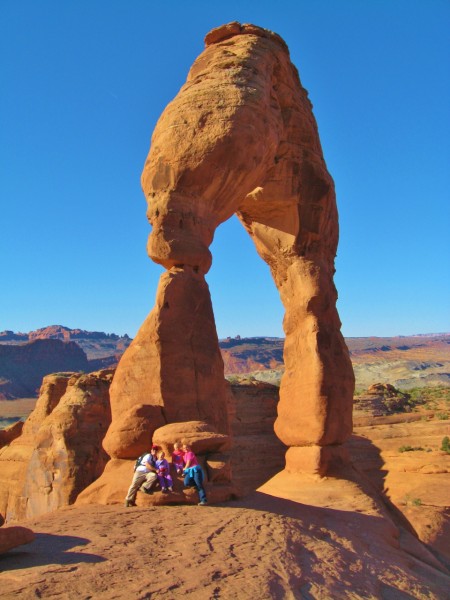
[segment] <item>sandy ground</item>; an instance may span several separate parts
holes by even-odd
[[[281,473],[244,500],[213,506],[175,506],[125,509],[121,506],[72,506],[22,524],[31,527],[36,533],[36,541],[0,556],[0,597],[8,599],[62,598],[67,599],[134,599],[145,600],[191,598],[198,600],[330,599],[443,600],[450,597],[450,577],[430,553],[407,533],[398,529],[386,515],[382,506],[365,494],[363,487],[353,481],[329,478],[321,480]]]
[[[37,398],[22,398],[24,399],[6,400],[0,400],[0,419],[3,418],[17,417],[19,418],[28,416],[34,408],[37,402]]]

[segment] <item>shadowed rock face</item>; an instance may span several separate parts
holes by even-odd
[[[312,108],[284,42],[272,32],[250,25],[231,23],[210,32],[205,38],[206,48],[194,63],[177,97],[168,105],[157,124],[142,175],[142,185],[148,204],[147,216],[153,228],[147,245],[150,258],[168,269],[161,277],[155,306],[119,365],[111,390],[113,424],[105,440],[105,449],[114,459],[129,456],[124,444],[136,454],[146,446],[139,434],[133,437],[133,416],[139,406],[148,405],[154,407],[147,431],[152,432],[164,422],[202,420],[211,423],[220,433],[228,433],[227,394],[208,287],[204,279],[213,259],[209,250],[216,228],[236,212],[255,244],[257,252],[269,266],[286,311],[283,325],[286,335],[284,358],[286,369],[281,385],[275,433],[291,450],[287,456],[287,470],[324,472],[333,455],[332,448],[346,440],[351,432],[354,377],[336,308],[337,293],[333,283],[334,261],[338,239],[338,224],[334,187],[324,161]],[[126,412],[127,428],[121,427],[120,422]]]

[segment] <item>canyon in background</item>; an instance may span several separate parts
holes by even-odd
[[[133,339],[126,335],[107,334],[103,332],[92,332],[55,325],[36,330],[28,333],[0,332],[0,400],[37,397],[42,378],[47,374],[61,372],[91,372],[103,368],[114,368]],[[356,392],[360,393],[375,383],[388,383],[405,390],[418,387],[450,386],[450,333],[437,333],[406,336],[346,338],[356,378]],[[278,386],[284,369],[283,360],[283,338],[261,337],[242,338],[238,336],[219,340],[226,377],[232,382],[252,378]]]

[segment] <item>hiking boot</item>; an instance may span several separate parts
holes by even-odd
[[[136,503],[130,500],[126,500],[125,503],[125,507],[136,507]]]

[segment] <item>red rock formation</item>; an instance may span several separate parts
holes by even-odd
[[[201,463],[206,477],[205,489],[210,503],[223,501],[234,496],[241,496],[253,491],[284,467],[285,448],[276,437],[273,429],[278,398],[278,388],[265,383],[254,381],[231,385],[229,416],[233,438],[231,449],[229,437],[216,432],[205,422],[175,422],[156,429],[153,435],[153,442],[161,447],[170,459],[174,442],[179,441],[190,443]],[[78,495],[76,505],[99,504],[122,504],[133,473],[134,456],[132,460],[114,458],[107,464],[103,475]],[[162,494],[158,488],[152,496],[137,494],[137,506],[156,506],[165,504],[198,503],[196,491],[183,488],[181,479],[173,472],[174,492],[169,495]]]
[[[180,268],[163,274],[158,288],[156,304],[122,359],[111,388],[112,425],[104,441],[104,448],[112,458],[130,458],[144,452],[155,429],[168,423],[199,420],[207,422],[221,433],[228,434],[227,415],[227,398],[230,391],[223,377],[223,362],[220,353],[208,287],[202,275],[193,271],[189,272]]]
[[[106,430],[110,423],[109,388],[112,375],[111,370],[85,375],[51,375],[44,378],[39,399],[34,410],[24,424],[22,434],[0,450],[0,513],[9,521],[32,517],[74,502],[79,492],[97,478],[103,470],[107,457],[101,445]]]
[[[4,553],[18,546],[30,543],[34,540],[35,536],[34,532],[28,528],[17,526],[0,528],[0,553]]]
[[[286,336],[284,355],[286,369],[281,386],[276,433],[285,444],[292,447],[287,456],[287,469],[323,472],[340,452],[334,449],[351,435],[354,377],[336,309],[337,294],[333,283],[334,261],[339,234],[333,182],[326,168],[309,99],[289,58],[287,47],[278,35],[254,26],[231,23],[210,32],[206,37],[206,48],[194,63],[178,96],[169,104],[156,125],[149,154],[142,174],[142,185],[148,204],[147,216],[153,228],[148,243],[149,257],[169,270],[161,276],[155,307],[120,363],[111,392],[113,424],[104,445],[110,455],[121,457],[124,436],[137,452],[144,442],[138,436],[134,440],[119,424],[125,412],[131,424],[134,407],[148,404],[156,409],[155,423],[149,419],[149,431],[153,431],[161,421],[203,420],[227,434],[226,409],[227,395],[208,288],[204,278],[212,260],[209,248],[216,228],[236,212],[254,241],[258,253],[268,263],[286,310],[284,325]]]
[[[0,429],[0,449],[4,446],[8,445],[15,439],[21,435],[23,427],[23,421],[17,421],[8,427],[4,429]]]

